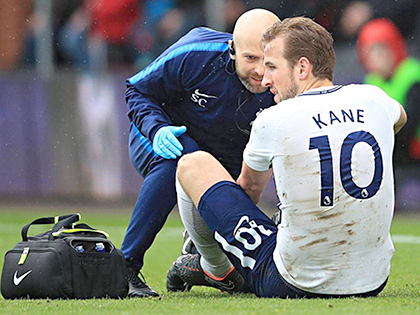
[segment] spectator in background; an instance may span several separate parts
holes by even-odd
[[[419,100],[420,96],[420,62],[409,55],[405,42],[401,33],[397,28],[390,20],[384,18],[380,18],[371,21],[364,26],[359,35],[357,45],[358,54],[360,62],[368,73],[365,79],[365,83],[375,85],[381,88],[390,96],[395,99],[403,105],[409,118],[408,122],[403,130],[397,135],[396,139],[394,159],[396,164],[406,164],[420,161],[420,130],[419,126],[420,108]]]
[[[225,19],[226,27],[224,31],[231,33],[233,32],[234,26],[236,21],[241,14],[246,11],[245,5],[243,1],[241,0],[226,0],[225,3]]]
[[[62,49],[59,38],[61,30],[69,21],[74,13],[78,10],[82,2],[78,0],[73,0],[71,1],[51,1],[51,28],[54,34],[52,34],[54,46],[53,45],[54,63],[60,65],[65,64],[71,61],[65,53],[65,49]],[[34,1],[30,1],[31,12],[27,19],[25,24],[26,30],[26,34],[23,40],[24,49],[22,57],[25,64],[34,65],[39,58],[36,55],[36,44],[37,30],[50,21],[46,15],[36,15]]]
[[[85,0],[73,13],[61,30],[59,37],[59,42],[62,47],[62,52],[69,60],[73,64],[79,69],[98,69],[105,68],[110,64],[125,64],[134,62],[134,55],[133,48],[130,42],[134,26],[138,21],[142,6],[142,1],[136,0]]]
[[[158,1],[146,1],[144,5],[143,14],[140,18],[133,33],[132,40],[134,48],[136,52],[136,61],[135,59],[136,68],[142,69],[152,62],[156,56],[157,56],[192,28],[203,23],[203,12],[200,1],[193,2],[187,1],[160,0]]]
[[[90,19],[84,7],[81,4],[73,13],[58,33],[58,40],[60,52],[67,58],[69,64],[73,65],[78,70],[88,68],[89,64],[88,44],[89,40],[89,29]]]
[[[384,0],[369,0],[365,1],[350,1],[343,10],[341,18],[339,22],[341,33],[345,36],[349,37],[357,35],[364,24],[373,19],[383,17],[387,18],[393,21],[404,37],[417,46],[417,52],[420,53],[420,2],[416,0],[382,1]]]
[[[269,0],[247,0],[246,4],[248,8],[252,8],[260,6],[271,10],[280,16],[305,16],[310,17],[327,29],[329,32],[334,34],[334,41],[337,42],[350,39],[342,33],[339,25],[346,7],[353,1],[349,0],[302,0],[298,1],[292,0],[285,0],[280,2]]]
[[[90,44],[106,45],[106,57],[108,62],[111,61],[116,64],[132,63],[134,54],[130,47],[129,40],[134,27],[138,21],[139,11],[141,7],[142,1],[136,0],[89,0],[87,3],[89,12],[91,17],[90,32],[91,39]]]

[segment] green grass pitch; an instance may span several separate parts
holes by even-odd
[[[182,242],[182,224],[176,212],[170,215],[165,226],[146,255],[143,271],[149,285],[161,294],[161,299],[136,299],[114,300],[103,299],[91,300],[5,300],[0,296],[0,314],[67,314],[183,314],[334,314],[420,314],[420,215],[396,216],[391,229],[396,251],[392,263],[390,280],[384,291],[377,298],[366,298],[299,300],[259,299],[250,294],[229,295],[210,288],[195,287],[188,293],[166,293],[166,274],[172,263],[179,255]],[[75,206],[18,207],[9,205],[0,205],[0,251],[2,268],[5,252],[20,240],[20,231],[23,226],[38,217],[80,212],[82,216],[82,221],[94,227],[108,232],[115,245],[120,246],[132,211],[128,208],[109,209]],[[30,228],[30,234],[43,233],[49,226]]]

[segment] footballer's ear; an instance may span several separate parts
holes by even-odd
[[[300,57],[297,63],[298,73],[298,77],[300,80],[304,80],[308,77],[312,70],[312,66],[308,58],[304,57]]]

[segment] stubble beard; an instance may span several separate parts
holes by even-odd
[[[243,86],[250,92],[254,94],[259,94],[265,92],[267,89],[267,87],[259,86],[257,87],[252,85],[250,82],[251,79],[242,77],[238,73],[238,77]]]
[[[285,90],[281,98],[281,101],[285,101],[285,100],[293,98],[298,94],[299,90],[299,89],[295,81],[294,75],[291,75],[288,88]]]
[[[251,83],[251,79],[249,75],[246,75],[239,71],[240,67],[239,68],[236,59],[235,61],[236,73],[238,78],[244,87],[250,92],[254,94],[259,94],[264,92],[267,91],[268,88],[261,85],[260,86],[256,86],[252,84]]]
[[[282,96],[282,101],[293,98],[298,94],[298,88],[296,84],[293,84],[285,91],[284,96],[283,98]]]

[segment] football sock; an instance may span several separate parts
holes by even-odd
[[[176,181],[177,197],[178,207],[182,221],[197,250],[202,255],[200,262],[202,267],[210,276],[219,277],[224,277],[233,268],[232,264],[216,242],[210,230],[196,208],[192,201],[185,192],[177,179]]]

